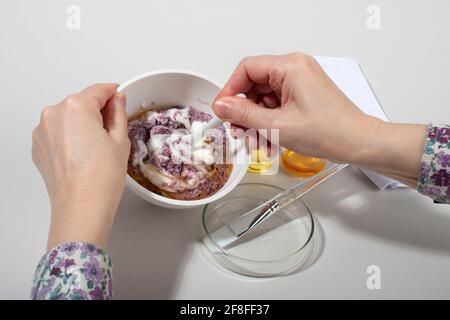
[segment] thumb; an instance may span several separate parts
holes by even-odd
[[[276,109],[272,109],[261,106],[248,99],[240,97],[234,96],[232,97],[226,97],[218,99],[213,105],[213,109],[217,116],[222,119],[243,127],[256,129],[265,128],[271,128],[270,124],[271,124],[276,115]]]
[[[104,127],[106,129],[113,139],[119,142],[123,141],[127,136],[127,115],[125,109],[126,102],[126,98],[124,94],[120,93],[115,93],[108,101],[102,112]]]

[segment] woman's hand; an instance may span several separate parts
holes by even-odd
[[[392,124],[364,114],[341,92],[323,70],[313,57],[297,53],[279,56],[262,56],[246,58],[240,63],[216,99],[213,107],[216,114],[221,118],[246,128],[256,128],[279,129],[281,145],[305,155],[326,158],[333,161],[357,164],[388,174],[400,175],[413,180],[412,185],[417,176],[425,135],[425,126]],[[239,94],[245,94],[247,98],[235,97]]]
[[[354,151],[360,149],[370,135],[382,123],[378,119],[369,117],[364,114],[338,89],[321,68],[313,57],[297,53],[280,56],[264,56],[252,57],[242,60],[225,86],[218,96],[214,106],[214,110],[218,116],[226,119],[238,125],[250,128],[275,128],[280,129],[280,142],[283,146],[307,155],[347,162],[350,160],[349,156],[354,155]],[[248,99],[234,96],[241,93],[245,94]]]
[[[124,95],[116,92],[117,84],[98,84],[89,87],[77,94],[71,95],[55,106],[44,108],[39,125],[33,132],[33,146],[32,151],[33,161],[39,170],[46,185],[52,208],[51,223],[48,242],[49,249],[58,244],[73,241],[86,241],[106,248],[109,234],[123,190],[126,176],[130,144],[127,133],[127,116],[125,110],[126,99]]]

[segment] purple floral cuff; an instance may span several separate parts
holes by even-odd
[[[71,243],[62,244],[51,250],[43,256],[38,265],[33,280],[33,284],[31,296],[32,300],[42,300],[46,299],[55,300],[93,300],[112,299],[112,263],[110,257],[101,249],[92,244],[81,242],[69,242]]]
[[[428,132],[421,164],[418,182],[418,190],[419,192],[432,198],[436,201],[442,203],[450,203],[450,125],[436,125],[430,124],[428,127]]]

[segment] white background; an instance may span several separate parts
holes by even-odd
[[[0,169],[0,298],[28,298],[34,267],[44,252],[49,220],[49,206],[44,186],[31,161],[31,131],[37,123],[41,109],[93,82],[122,82],[133,76],[156,68],[178,67],[196,70],[224,82],[242,57],[267,53],[275,54],[299,51],[328,56],[349,56],[359,60],[383,107],[393,121],[426,123],[430,121],[450,123],[450,2],[446,0],[373,0],[309,1],[215,0],[165,1],[0,0]],[[307,269],[286,277],[267,280],[248,279],[222,270],[210,260],[197,240],[200,236],[200,210],[176,212],[151,206],[126,190],[120,207],[109,250],[115,264],[116,298],[450,298],[450,208],[444,205],[433,205],[430,200],[410,190],[380,192],[357,170],[350,167],[307,196],[306,200],[321,227],[323,247],[317,260]],[[71,4],[80,5],[82,12],[82,28],[78,32],[66,29],[66,8]],[[380,265],[382,273],[382,290],[368,290],[366,286],[366,267],[372,264]],[[381,7],[381,30],[368,30],[366,9],[371,3]],[[263,181],[286,187],[296,181],[281,174]]]

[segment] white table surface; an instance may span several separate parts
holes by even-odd
[[[199,71],[224,82],[240,59],[248,55],[302,51],[324,56],[349,56],[359,60],[383,107],[393,121],[408,122],[450,122],[450,25],[448,0],[407,0],[277,1],[197,0],[193,1],[29,0],[0,0],[0,120],[1,171],[0,188],[0,298],[28,298],[31,280],[36,263],[44,252],[49,220],[49,205],[44,185],[31,161],[31,131],[37,123],[42,108],[93,82],[122,82],[142,72],[164,67],[180,67]],[[235,275],[217,266],[198,241],[201,233],[200,210],[176,212],[147,204],[128,191],[124,194],[113,231],[109,250],[115,264],[116,298],[389,298],[450,298],[450,207],[435,204],[412,190],[379,191],[356,168],[348,168],[305,197],[320,227],[321,249],[317,258],[307,269],[282,278],[259,280]],[[66,7],[71,4],[78,4],[82,11],[81,31],[69,31],[66,27]],[[366,8],[372,4],[380,5],[381,13],[381,30],[369,30],[366,26]],[[366,268],[373,263],[381,268],[381,290],[368,290]],[[247,180],[258,180],[285,187],[297,181],[282,173],[272,177],[247,176]]]

